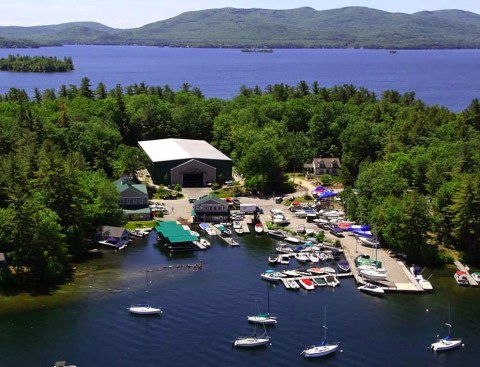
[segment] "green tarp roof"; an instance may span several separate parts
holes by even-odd
[[[172,243],[188,242],[197,240],[197,238],[188,231],[186,230],[180,225],[173,221],[168,221],[166,222],[160,222],[155,229],[160,234],[169,242]]]

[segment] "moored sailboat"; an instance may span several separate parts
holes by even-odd
[[[147,302],[145,303],[140,303],[133,305],[132,305],[128,308],[130,312],[130,313],[138,315],[158,315],[162,313],[162,309],[158,307],[154,307],[149,305],[148,300],[149,285],[148,272],[150,271],[146,271],[146,286]]]
[[[269,289],[267,285],[267,307],[268,312],[265,314],[259,314],[252,316],[247,316],[247,319],[249,322],[262,324],[269,325],[273,325],[277,324],[277,317],[271,315],[270,312],[270,306]]]
[[[327,343],[327,335],[326,312],[326,308],[325,306],[324,317],[324,323],[323,327],[324,329],[324,337],[323,341],[319,344],[311,346],[301,352],[304,356],[308,358],[325,356],[330,354],[334,352],[338,349],[338,343]]]
[[[445,326],[446,325],[448,329],[448,333],[446,337],[440,338],[439,339],[437,335],[437,341],[431,344],[431,350],[436,351],[443,351],[453,349],[458,347],[463,346],[461,338],[452,338],[451,335],[451,330],[452,326],[450,322],[450,308],[449,306],[448,313],[448,322],[445,322]]]

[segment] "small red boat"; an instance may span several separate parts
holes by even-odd
[[[314,290],[314,285],[313,281],[307,278],[302,278],[298,281],[302,287],[307,290]]]

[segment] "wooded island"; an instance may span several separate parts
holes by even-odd
[[[36,56],[22,56],[18,55],[10,55],[5,58],[0,58],[0,70],[3,71],[28,72],[40,72],[44,73],[55,72],[66,72],[74,70],[74,66],[71,57],[64,57],[63,61],[56,57]]]

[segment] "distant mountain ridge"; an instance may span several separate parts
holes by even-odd
[[[80,22],[30,27],[4,26],[0,27],[0,47],[11,47],[18,39],[19,45],[29,41],[33,47],[38,46],[73,44],[132,45],[146,45],[180,47],[257,47],[280,48],[383,48],[388,49],[417,48],[440,49],[463,48],[480,48],[480,15],[460,10],[423,11],[412,14],[394,13],[363,7],[349,7],[320,11],[307,7],[287,10],[252,9],[224,8],[187,12],[166,20],[155,22],[135,29],[117,29],[93,22]]]

